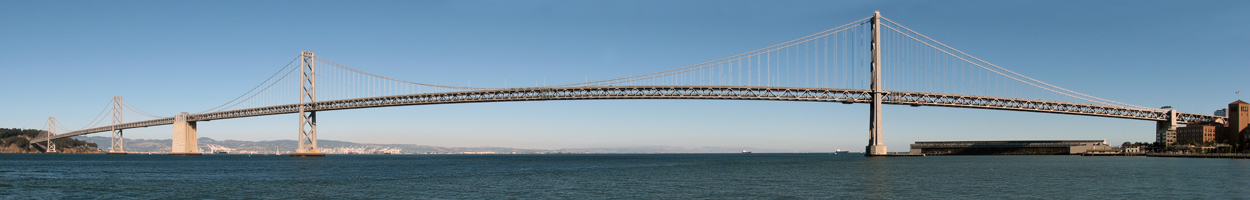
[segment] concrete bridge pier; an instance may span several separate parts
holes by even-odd
[[[201,155],[198,148],[196,122],[194,121],[187,121],[187,116],[190,115],[186,112],[183,112],[175,116],[175,120],[173,124],[173,131],[172,148],[169,155]]]

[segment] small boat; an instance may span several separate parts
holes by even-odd
[[[747,150],[743,150],[742,153],[747,154],[752,153],[752,152]]]

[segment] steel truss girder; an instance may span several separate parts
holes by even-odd
[[[519,88],[419,94],[322,101],[307,104],[304,111],[319,111],[417,105],[487,102],[564,100],[627,99],[700,99],[801,101],[870,103],[871,99],[871,90],[853,89],[787,87],[720,86],[594,86],[596,87]],[[954,107],[1079,115],[1157,121],[1168,120],[1167,110],[1144,109],[1077,103],[983,96],[897,91],[884,91],[882,103],[897,105]],[[283,105],[233,110],[189,115],[187,121],[202,121],[297,113],[300,107],[299,103]],[[1178,123],[1203,123],[1220,121],[1223,117],[1188,113],[1177,113]],[[117,126],[123,129],[172,124],[173,117],[121,124]],[[112,127],[105,126],[59,134],[52,139],[109,131]]]

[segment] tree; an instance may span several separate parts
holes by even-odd
[[[29,144],[29,140],[23,137],[17,136],[12,136],[14,137],[9,137],[2,140],[4,145],[16,144],[18,147],[22,148],[26,148]]]
[[[0,146],[16,145],[17,147],[25,149],[30,152],[33,148],[29,140],[32,138],[37,138],[47,133],[46,131],[34,129],[0,128]],[[98,146],[94,143],[91,143],[84,141],[71,138],[62,138],[51,141],[54,143],[60,148],[70,148],[83,146],[96,148]]]

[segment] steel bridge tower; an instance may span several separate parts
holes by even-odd
[[[55,117],[49,117],[47,123],[46,132],[46,137],[47,139],[45,145],[45,153],[57,153],[56,147],[51,138],[55,135],[57,124],[56,126],[56,121]]]
[[[881,108],[883,91],[881,89],[881,82],[880,77],[881,71],[880,34],[879,29],[881,17],[879,11],[875,11],[871,21],[872,25],[871,32],[871,84],[872,102],[870,108],[870,136],[869,145],[866,147],[865,156],[873,156],[886,154],[886,147],[882,140],[882,131]]]
[[[298,148],[289,156],[324,156],[325,154],[320,152],[317,147],[316,130],[316,116],[315,111],[309,107],[316,104],[316,88],[315,53],[307,51],[302,51],[300,58],[301,77],[300,88],[300,96],[298,112],[300,119]]]
[[[112,115],[113,119],[112,120],[111,131],[112,135],[111,140],[111,146],[107,154],[119,155],[123,154],[127,154],[124,149],[124,145],[123,130],[118,128],[119,125],[123,123],[123,117],[122,96],[114,96],[112,104]]]

